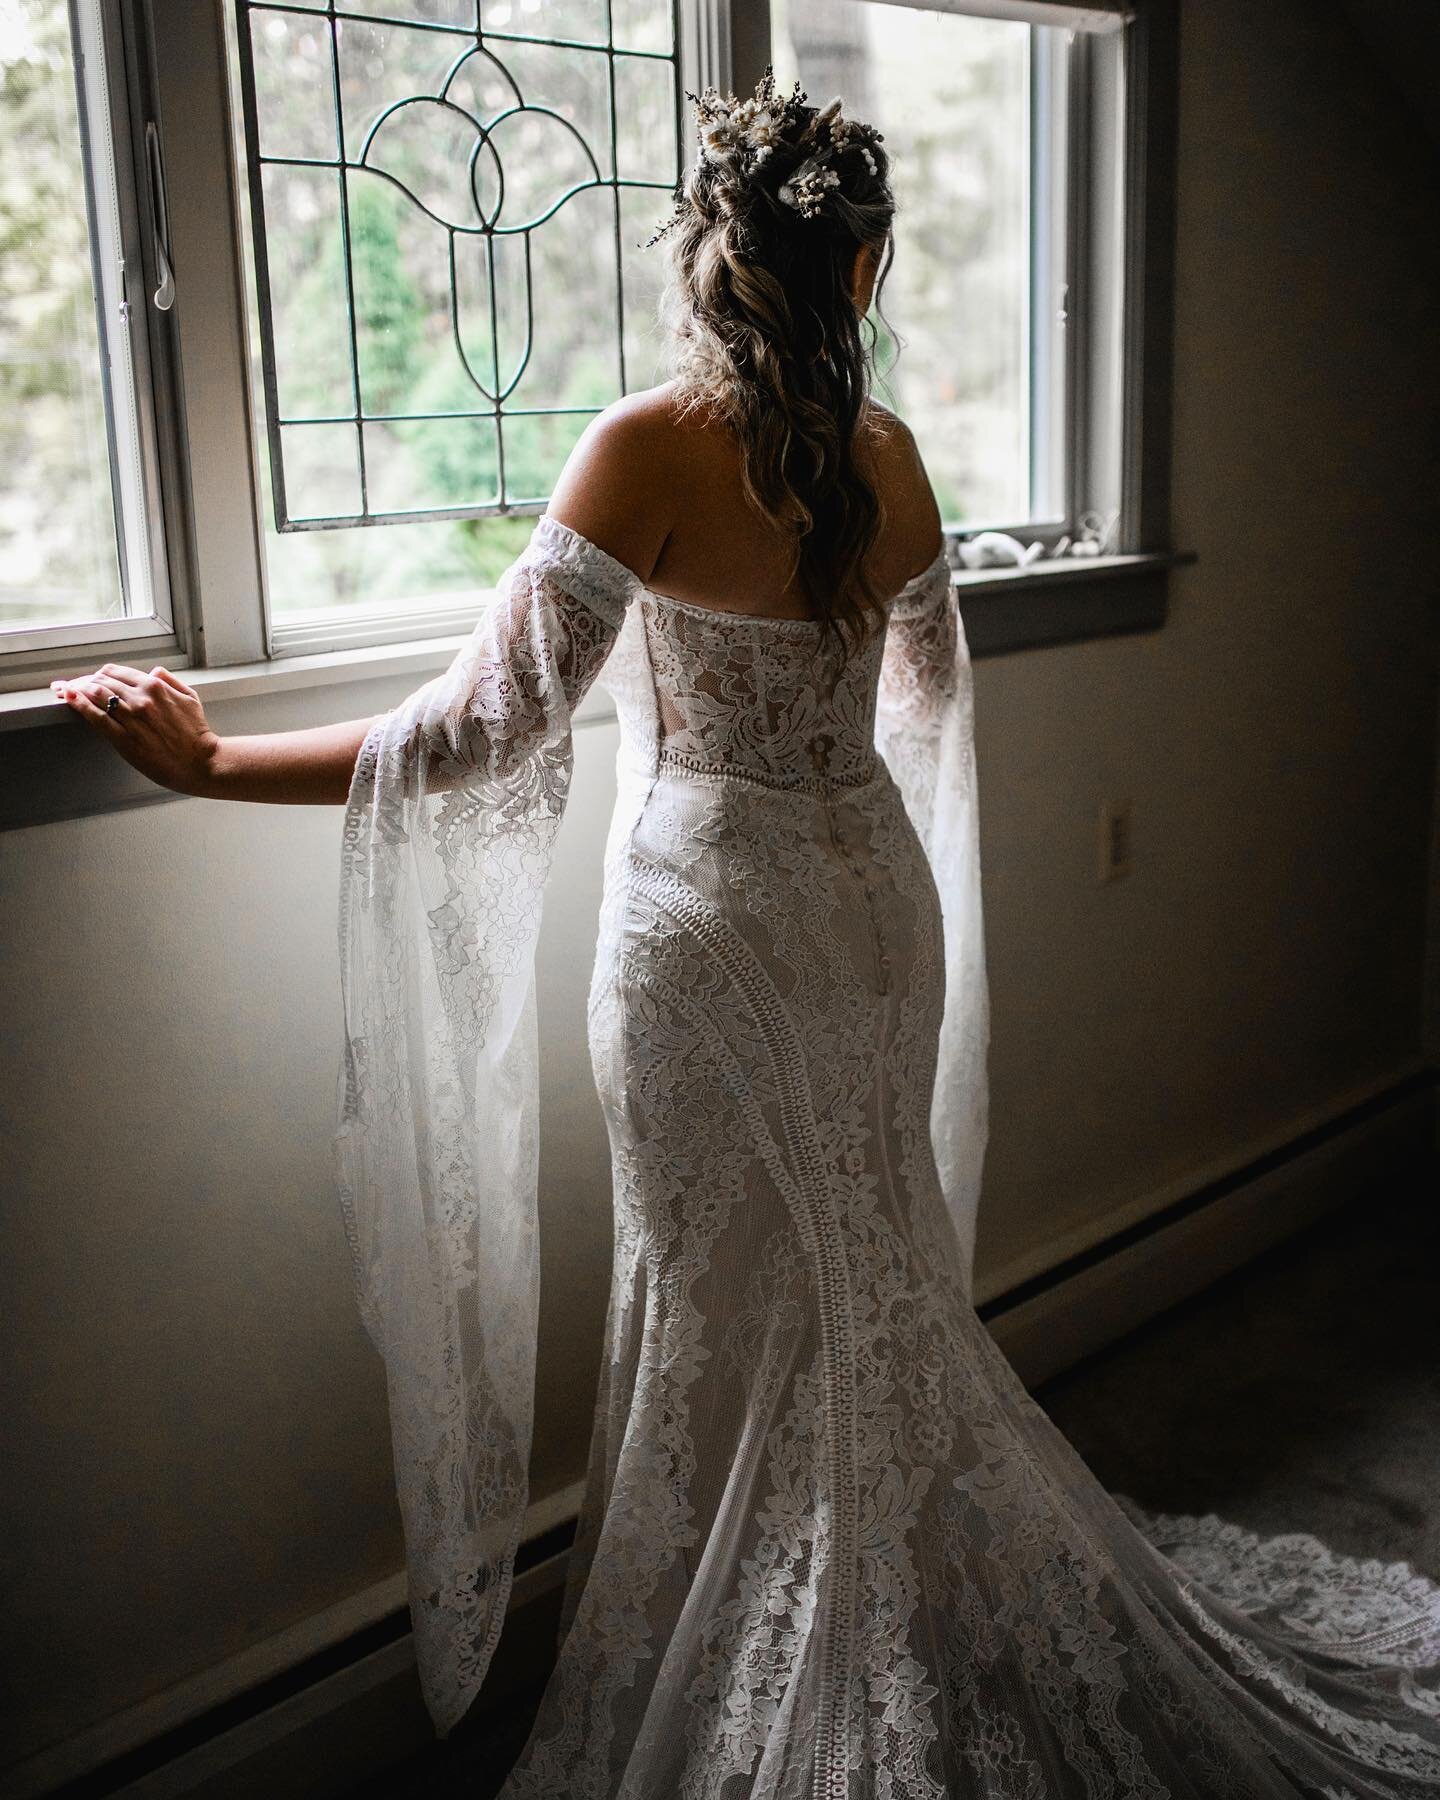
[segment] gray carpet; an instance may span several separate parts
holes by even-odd
[[[1218,1514],[1259,1532],[1309,1531],[1347,1553],[1404,1561],[1440,1580],[1440,1215],[1412,1205],[1357,1203],[1039,1390],[1038,1398],[1107,1487],[1158,1511]],[[534,1703],[498,1719],[474,1719],[405,1769],[363,1789],[353,1800],[489,1800],[527,1736]]]
[[[1037,1397],[1106,1485],[1155,1510],[1216,1513],[1261,1533],[1305,1530],[1345,1553],[1405,1561],[1440,1580],[1440,1216],[1433,1207],[1356,1204],[1046,1386]]]

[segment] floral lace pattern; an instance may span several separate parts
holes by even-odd
[[[340,931],[345,1047],[335,1156],[360,1314],[387,1367],[397,1487],[406,1537],[410,1601],[421,1679],[441,1732],[458,1723],[479,1685],[502,1626],[527,1493],[538,1276],[534,1189],[537,1156],[532,962],[542,891],[571,777],[570,714],[611,647],[636,578],[601,552],[545,529],[508,571],[495,600],[449,668],[372,728],[358,757],[343,828]]]
[[[1255,1539],[1219,1521],[1153,1518],[1105,1493],[1019,1382],[969,1304],[971,1247],[985,1137],[986,1004],[969,655],[942,557],[894,598],[885,630],[845,661],[813,623],[717,612],[654,594],[594,545],[547,517],[453,668],[374,729],[361,757],[347,814],[342,905],[348,1050],[338,1151],[363,1315],[387,1361],[421,1675],[438,1726],[448,1730],[475,1692],[498,1634],[525,1497],[535,1326],[533,949],[541,892],[570,777],[570,713],[597,676],[614,693],[623,736],[587,1027],[614,1175],[614,1264],[584,1506],[569,1565],[559,1660],[503,1800],[1259,1800],[1287,1796],[1398,1800],[1440,1792],[1439,1591],[1399,1566],[1345,1561],[1307,1538]]]

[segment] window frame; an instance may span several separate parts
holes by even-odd
[[[156,251],[163,194],[163,152],[156,132],[154,162],[146,132],[155,110],[149,102],[148,43],[142,24],[125,0],[95,0],[104,68],[107,127],[105,145],[112,162],[117,205],[119,269],[104,267],[95,234],[94,159],[100,151],[91,103],[81,98],[79,115],[92,260],[100,290],[97,300],[101,357],[116,327],[109,315],[121,297],[129,308],[130,393],[126,396],[126,423],[133,416],[137,455],[129,481],[122,475],[116,442],[119,426],[113,380],[104,375],[105,419],[115,509],[122,538],[120,557],[128,604],[135,579],[124,538],[133,530],[147,551],[151,611],[57,625],[21,626],[0,636],[0,676],[6,686],[27,681],[33,674],[127,656],[183,654],[183,572],[177,574],[172,546],[184,520],[175,503],[174,337],[167,314],[152,303],[161,279]],[[90,73],[74,7],[70,15],[77,84],[84,93]]]
[[[1051,548],[1086,512],[1116,513],[1111,555],[1090,559],[1044,557],[1027,568],[956,572],[963,612],[979,621],[982,655],[1148,627],[1164,622],[1168,570],[1194,558],[1173,548],[1170,531],[1170,484],[1179,0],[914,0],[898,0],[942,10],[1061,26],[1072,13],[1079,22],[1070,45],[1066,229],[1067,383],[1066,519],[1058,528],[1032,520],[947,528],[947,537],[963,539],[983,529],[1006,530]],[[751,87],[769,59],[770,0],[733,0],[736,87]],[[1107,13],[1121,21],[1113,31],[1094,30]]]
[[[156,213],[148,182],[133,187],[145,292],[145,339],[155,397],[155,456],[173,614],[172,628],[145,641],[147,657],[196,670],[247,670],[255,682],[297,655],[317,669],[325,654],[412,657],[433,637],[438,667],[442,649],[474,614],[473,600],[428,617],[412,612],[338,622],[333,630],[276,632],[265,588],[260,470],[249,388],[249,342],[225,23],[219,0],[111,0],[122,27],[132,168],[142,166],[144,124],[159,123],[167,184],[164,200],[179,295],[171,313],[154,309]],[[1122,195],[1119,324],[1103,362],[1103,380],[1120,404],[1096,404],[1096,366],[1074,416],[1086,458],[1108,437],[1119,522],[1114,555],[1091,560],[1043,559],[1024,570],[957,571],[955,581],[975,656],[1159,626],[1165,618],[1169,568],[1190,559],[1171,547],[1169,530],[1177,0],[1139,0],[1124,32],[1124,88],[1105,97],[1123,123],[1111,137],[1124,169],[1103,158],[1091,172]],[[685,85],[747,91],[769,61],[769,0],[681,0],[681,65]],[[112,631],[78,646],[0,652],[0,724],[51,722],[36,682],[134,656],[136,637]],[[1072,222],[1071,243],[1095,250],[1088,217]]]
[[[284,617],[273,604],[270,593],[263,502],[257,525],[266,655],[276,659],[410,642],[467,631],[474,622],[477,595],[489,590],[460,591],[427,607],[412,603]],[[728,23],[723,0],[672,0],[677,26],[675,57],[682,89],[707,85],[728,85],[726,50]],[[234,144],[234,180],[237,194],[240,280],[251,283],[244,246],[245,218],[255,218],[255,185],[241,136],[241,112],[255,103],[246,93],[242,60],[237,53],[230,62]],[[388,523],[424,523],[426,519],[539,516],[548,500],[517,500],[500,507],[437,509],[424,513],[357,520],[343,530],[384,529]],[[261,436],[265,436],[273,456],[275,393],[268,368],[262,374],[267,429],[255,435],[254,453],[259,482],[271,479]],[[245,285],[247,329],[263,331],[257,269],[255,286]],[[683,131],[685,107],[680,99],[675,111],[681,167],[690,153]],[[656,216],[669,204],[669,186],[655,192]],[[231,32],[230,12],[241,15],[233,0],[218,0]],[[325,529],[299,522],[288,530]],[[236,48],[227,36],[226,57]],[[364,12],[364,0],[357,0],[356,11]]]

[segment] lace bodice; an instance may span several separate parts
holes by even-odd
[[[628,589],[633,602],[601,679],[616,701],[628,752],[636,766],[680,768],[750,780],[776,788],[816,791],[823,782],[841,786],[863,784],[875,775],[877,698],[884,659],[885,633],[876,631],[848,657],[817,621],[759,616],[700,606],[655,593],[604,552],[547,515],[537,523],[536,543],[560,556],[589,592]],[[893,598],[887,616],[894,624],[913,616],[946,573],[943,551]]]

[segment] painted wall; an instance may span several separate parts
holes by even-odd
[[[1434,471],[1440,435],[1436,267],[1424,254],[1438,199],[1433,154],[1330,0],[1212,0],[1186,8],[1181,123],[1174,538],[1201,560],[1175,577],[1172,622],[1159,634],[984,662],[976,683],[987,919],[994,1003],[993,1136],[981,1237],[981,1279],[992,1292],[1413,1068],[1420,1055],[1428,841],[1435,762]],[[334,913],[338,816],[182,802],[14,833],[0,842],[0,1107],[4,1114],[3,1404],[9,1450],[0,1508],[6,1746],[17,1757],[69,1736],[394,1573],[401,1561],[380,1368],[355,1317],[328,1164],[338,1030]],[[601,722],[586,728],[542,943],[544,1319],[534,1488],[545,1494],[582,1472],[609,1254],[605,1150],[582,1035],[613,732]],[[1104,889],[1094,881],[1096,807],[1107,796],[1133,800],[1136,869]],[[349,716],[400,696],[333,692],[308,717]],[[284,722],[253,704],[221,721],[230,730]]]

